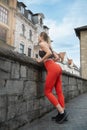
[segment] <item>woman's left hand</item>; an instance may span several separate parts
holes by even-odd
[[[42,59],[36,59],[37,62],[40,63],[42,62]]]

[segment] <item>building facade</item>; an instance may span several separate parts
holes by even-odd
[[[75,29],[76,34],[80,41],[80,61],[81,71],[81,75],[82,77],[87,79],[87,26],[81,26],[83,27],[79,27]]]
[[[26,5],[22,2],[17,2],[16,18],[16,22],[15,35],[15,40],[14,44],[15,50],[16,51],[20,53],[25,54],[25,55],[33,58],[38,57],[38,36],[40,33],[40,32],[44,31],[48,33],[49,32],[49,28],[47,26],[43,25],[43,23],[44,15],[41,13],[33,14],[33,12],[30,12],[32,11],[26,9]]]
[[[15,0],[0,0],[0,47],[4,47],[10,49],[14,49],[14,38],[15,24],[15,17],[16,7],[17,1]]]

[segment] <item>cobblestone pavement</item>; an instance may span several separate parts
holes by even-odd
[[[66,108],[69,113],[68,121],[67,121],[62,124],[58,124],[54,121],[51,120],[51,117],[57,114],[57,111],[55,110],[47,114],[43,117],[37,120],[32,123],[31,122],[31,126],[28,126],[28,125],[23,128],[20,128],[20,130],[87,130],[87,93],[83,94],[71,100],[67,103],[66,104]]]

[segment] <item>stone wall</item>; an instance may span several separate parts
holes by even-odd
[[[0,48],[0,130],[17,130],[17,128],[21,127],[26,124],[28,123],[29,124],[35,119],[39,117],[40,117],[47,112],[51,111],[54,107],[53,106],[47,99],[44,95],[43,91],[45,78],[46,73],[44,68],[43,65],[39,65],[32,59],[21,54]],[[83,79],[80,77],[66,73],[63,73],[63,79],[62,77],[63,85],[63,89],[66,101],[67,101],[76,96],[87,91],[87,80]]]

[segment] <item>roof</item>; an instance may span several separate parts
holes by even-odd
[[[44,28],[49,29],[45,24],[43,27]]]
[[[72,59],[68,59],[68,63],[70,66],[73,62],[73,60]]]
[[[74,29],[76,34],[76,36],[80,37],[80,32],[82,31],[86,31],[87,29],[87,25],[85,26],[79,27]]]
[[[43,13],[35,13],[37,14],[33,14],[33,16],[40,15],[41,15],[42,18],[46,18],[45,17]]]
[[[25,11],[33,15],[33,12],[31,10],[27,10],[27,8]]]
[[[58,55],[62,62],[64,61],[64,59],[66,52],[60,52]]]
[[[21,6],[26,7],[26,5],[22,2],[17,1],[17,5],[19,6],[23,5]]]

